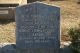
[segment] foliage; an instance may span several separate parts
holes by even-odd
[[[80,53],[80,28],[70,28],[68,32],[68,33],[70,36],[72,44],[71,43],[70,47],[74,52],[75,53]]]

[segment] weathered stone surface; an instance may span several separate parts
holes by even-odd
[[[45,53],[47,52],[50,53],[51,50],[54,51],[56,50],[54,49],[59,49],[60,47],[60,8],[56,6],[53,6],[49,5],[39,2],[35,2],[30,4],[22,6],[16,8],[16,25],[17,23],[16,36],[17,37],[16,40],[17,40],[16,44],[18,49],[20,49],[25,50],[26,48],[26,50],[30,48],[32,49],[32,51],[35,51],[32,53],[36,52],[37,53],[37,50],[33,50],[36,49],[40,49],[39,50],[44,52]],[[44,48],[44,50],[40,50],[42,49]],[[28,52],[31,53],[33,52]],[[49,48],[50,50],[48,50]]]

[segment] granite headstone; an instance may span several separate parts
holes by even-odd
[[[16,44],[18,53],[57,53],[59,52],[60,44],[60,8],[56,6],[49,5],[41,2],[34,2],[29,4],[21,6],[20,6],[16,8]]]

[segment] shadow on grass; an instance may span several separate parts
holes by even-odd
[[[16,45],[14,44],[10,44],[12,45],[7,45],[1,48],[0,49],[0,53],[16,53]]]
[[[16,45],[14,44],[10,44],[12,45],[7,45],[1,48],[0,49],[1,49],[0,53],[16,53]],[[71,49],[68,47],[63,47],[65,48],[61,48],[59,53],[72,53]]]
[[[4,19],[5,20],[1,19],[0,20],[0,24],[7,24],[11,22],[15,22],[15,19],[8,19],[10,20]]]
[[[77,3],[80,4],[80,2]]]
[[[64,46],[66,47],[60,49],[60,53],[73,53],[72,49],[68,46]]]

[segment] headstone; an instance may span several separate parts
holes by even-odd
[[[16,42],[17,52],[20,53],[57,53],[59,52],[60,44],[60,8],[56,6],[52,6],[41,2],[35,2],[33,3],[17,7],[16,10],[16,25],[17,23],[16,28]]]

